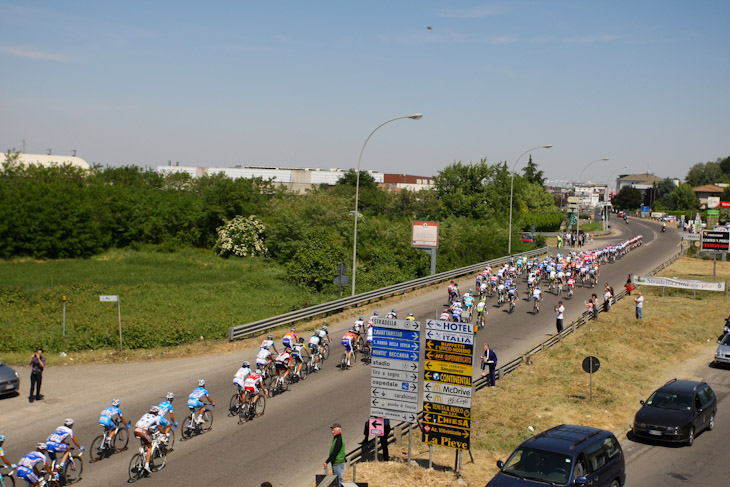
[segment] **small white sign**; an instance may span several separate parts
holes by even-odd
[[[99,298],[100,302],[118,302],[119,300],[119,296],[117,295],[100,295]]]
[[[725,282],[712,282],[693,280],[677,279],[661,277],[634,276],[634,283],[641,285],[669,287],[684,289],[689,289],[709,291],[725,291]]]

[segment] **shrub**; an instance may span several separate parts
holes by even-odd
[[[217,240],[215,244],[215,250],[218,255],[225,257],[232,255],[243,257],[264,256],[268,256],[268,250],[264,243],[263,236],[265,228],[262,222],[255,216],[244,217],[239,215],[228,221],[222,226],[217,229]]]

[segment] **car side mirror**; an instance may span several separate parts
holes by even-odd
[[[504,464],[505,463],[501,460],[498,460],[496,463],[497,467],[501,469],[503,468]]]
[[[721,342],[721,340],[717,340],[717,343],[720,344]]]
[[[645,402],[644,400],[641,400],[639,401],[642,406],[646,403]]]
[[[574,484],[572,485],[579,486],[586,486],[591,484],[585,476],[579,476],[574,480]]]

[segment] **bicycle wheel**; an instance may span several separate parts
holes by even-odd
[[[83,463],[80,457],[74,455],[70,455],[67,461],[63,470],[62,476],[64,479],[66,484],[72,484],[76,483],[80,480],[83,469]]]
[[[0,485],[4,486],[5,487],[15,487],[15,480],[13,476],[11,475],[4,475],[0,474]]]
[[[239,425],[248,421],[250,417],[250,403],[251,402],[247,401],[243,403],[239,409],[239,414],[238,412],[239,420]]]
[[[106,451],[104,443],[105,435],[100,435],[93,440],[91,445],[89,454],[91,462],[97,462],[104,458]]]
[[[300,368],[299,375],[301,380],[305,380],[307,377],[309,373],[309,364],[307,363],[302,363],[301,370]]]
[[[268,390],[272,389],[273,382],[274,384],[275,373],[272,366],[268,365],[264,371],[265,373],[263,380],[264,387]]]
[[[257,418],[263,415],[266,407],[266,399],[265,395],[261,394],[260,394],[254,405],[254,412]]]
[[[144,456],[139,453],[135,453],[129,463],[129,479],[131,483],[141,478],[144,474]]]
[[[188,440],[194,435],[196,428],[196,423],[192,414],[186,417],[183,423],[183,427],[181,431],[181,438],[183,441]]]
[[[239,414],[239,410],[241,407],[241,403],[239,393],[234,393],[231,398],[229,404],[229,409],[228,416],[235,416]]]
[[[158,445],[155,449],[151,458],[150,459],[150,470],[154,471],[158,471],[164,468],[166,464],[166,448],[162,445]]]
[[[212,410],[208,410],[206,409],[203,414],[203,421],[204,419],[203,425],[200,429],[204,432],[208,432],[212,429],[213,421],[213,412]]]
[[[340,368],[341,370],[345,370],[347,367],[347,355],[345,352],[342,356],[340,364]]]
[[[113,439],[114,451],[118,453],[123,451],[127,449],[129,438],[129,434],[127,428],[120,428]]]
[[[329,358],[330,350],[329,344],[325,343],[324,346],[322,353],[322,358],[323,360],[327,360]]]

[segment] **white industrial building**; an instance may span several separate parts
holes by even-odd
[[[18,153],[18,161],[22,166],[35,165],[46,167],[69,165],[75,167],[86,170],[90,169],[90,165],[83,159],[75,156],[35,154]],[[4,163],[7,159],[7,157],[3,161]]]

